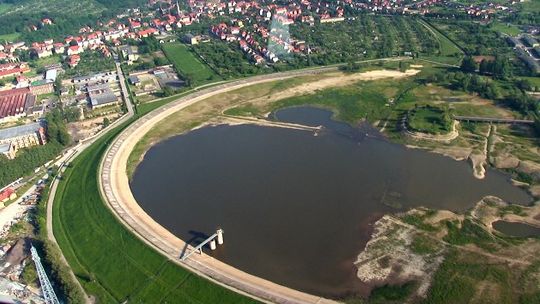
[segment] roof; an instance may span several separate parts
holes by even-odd
[[[32,123],[20,126],[13,127],[0,130],[0,140],[6,140],[17,137],[32,134],[36,132],[41,128],[43,127],[41,123],[39,122],[35,122],[37,123]]]
[[[0,92],[0,119],[6,117],[19,115],[24,113],[27,108],[33,106],[35,102],[35,96],[31,94],[29,88],[23,88],[19,89],[15,89]]]
[[[14,192],[15,191],[11,188],[8,188],[1,192],[0,193],[0,201],[2,201],[10,197]],[[16,303],[14,302],[1,302],[4,303]]]
[[[113,77],[113,76],[116,77],[116,75],[113,70],[110,72],[106,72],[92,74],[83,76],[75,77],[72,79],[76,82],[77,81],[84,81],[94,79],[104,78]],[[109,75],[108,73],[113,73]]]
[[[31,83],[31,86],[39,86],[43,85],[52,84],[52,81],[49,79],[41,79],[43,80],[38,80]]]
[[[128,80],[129,78],[129,80],[132,84],[139,83],[140,81],[138,77],[139,76],[134,75],[133,76],[129,76]]]
[[[106,84],[98,84],[88,85],[87,88],[88,93],[91,94],[95,93],[100,94],[104,92],[105,91],[110,92],[111,90],[108,84],[104,83]]]
[[[0,144],[0,153],[4,153],[9,151],[10,149],[11,144],[10,143],[6,143],[4,144]],[[0,199],[1,201],[1,197]]]
[[[101,105],[112,103],[118,101],[118,97],[111,92],[109,93],[97,94],[93,95],[90,97],[92,106],[96,106]]]
[[[50,69],[52,70],[47,70],[45,78],[48,80],[50,80],[55,81],[57,77],[57,70],[55,69]]]

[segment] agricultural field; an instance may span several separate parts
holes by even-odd
[[[97,298],[100,303],[118,303],[128,301],[132,303],[167,302],[198,303],[253,303],[253,301],[206,280],[176,265],[149,247],[130,232],[119,222],[104,204],[98,190],[97,173],[100,160],[109,142],[124,127],[119,127],[103,137],[74,161],[66,171],[59,186],[54,207],[54,233],[63,252],[74,272],[87,292]],[[143,106],[139,108],[139,113],[149,111]]]
[[[467,54],[476,55],[511,55],[513,50],[509,47],[504,38],[495,30],[486,25],[471,22],[450,20],[439,19],[437,20],[432,20],[431,23],[437,30],[443,33],[460,46]]]
[[[211,41],[192,46],[193,52],[205,60],[206,63],[223,78],[227,79],[257,74],[266,71],[271,71],[271,69],[265,69],[250,62],[239,49],[231,44],[227,44],[213,39]]]
[[[167,57],[173,64],[179,73],[184,77],[191,78],[193,82],[192,84],[198,85],[210,82],[216,79],[216,75],[207,65],[203,63],[190,51],[186,45],[178,43],[167,43],[163,45],[163,49]]]
[[[363,15],[354,20],[330,24],[319,24],[312,27],[305,24],[295,24],[290,27],[292,37],[302,37],[313,51],[309,58],[316,64],[327,64],[357,60],[402,55],[407,52],[429,56],[439,54],[439,42],[430,30],[415,18],[396,16],[391,18],[383,16]]]

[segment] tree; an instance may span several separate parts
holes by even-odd
[[[174,90],[169,87],[170,86],[165,86],[163,89],[163,96],[166,97],[174,95]]]
[[[491,69],[491,65],[490,62],[485,59],[483,59],[480,64],[479,67],[479,72],[482,74],[487,74],[492,73]]]
[[[510,74],[510,67],[508,59],[504,57],[497,56],[493,63],[492,64],[492,68],[491,68],[493,75],[494,78],[501,79],[505,79],[509,78]]]
[[[399,64],[399,69],[401,72],[405,72],[409,67],[410,66],[408,62],[406,62],[400,61]]]
[[[105,117],[103,120],[103,124],[102,122],[103,128],[105,128],[110,125],[110,121],[109,118]]]
[[[468,73],[472,73],[476,71],[476,63],[472,57],[470,56],[466,56],[463,60],[460,68],[463,72]]]
[[[54,84],[55,92],[56,95],[59,96],[61,95],[62,87],[62,82],[61,77],[57,77]]]

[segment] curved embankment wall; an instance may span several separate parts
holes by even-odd
[[[148,244],[178,264],[221,285],[238,292],[266,302],[281,303],[336,303],[333,301],[285,287],[243,272],[204,254],[200,255],[196,254],[192,255],[185,261],[181,261],[179,257],[186,245],[184,241],[178,238],[152,219],[137,203],[129,187],[129,181],[126,170],[129,156],[136,144],[154,125],[168,116],[197,102],[212,96],[255,84],[336,70],[336,67],[295,71],[254,77],[219,85],[190,94],[157,109],[136,121],[128,127],[116,138],[107,151],[100,166],[100,190],[108,205],[113,212],[126,227]]]

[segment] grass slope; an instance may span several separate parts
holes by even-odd
[[[63,252],[74,272],[88,293],[97,297],[99,303],[123,302],[127,300],[131,303],[250,303],[254,301],[212,283],[178,266],[146,245],[124,227],[114,216],[104,204],[98,190],[97,172],[100,160],[109,143],[121,131],[122,126],[110,132],[91,146],[72,162],[59,185],[54,207],[54,233]]]
[[[206,65],[197,59],[193,53],[189,51],[185,45],[177,43],[168,43],[163,45],[163,49],[167,57],[174,65],[177,70],[178,71],[185,76],[188,75],[193,78],[192,80],[197,84],[201,84],[210,82],[215,75],[213,71]]]

